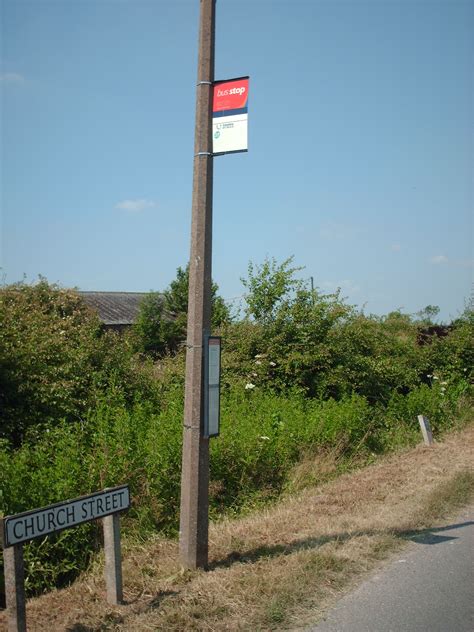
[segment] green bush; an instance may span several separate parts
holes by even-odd
[[[130,404],[138,397],[153,398],[156,388],[146,364],[136,362],[128,339],[113,332],[104,332],[97,316],[86,307],[77,293],[71,290],[62,290],[42,280],[37,285],[18,284],[0,288],[0,408],[3,414],[0,435],[18,447],[28,432],[42,432],[39,428],[51,426],[61,420],[78,421],[84,418],[90,408],[94,408],[104,391],[112,387],[123,395]]]

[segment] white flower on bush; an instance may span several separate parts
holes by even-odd
[[[245,390],[250,390],[255,388],[255,384],[251,383],[247,383],[245,386]]]
[[[259,360],[256,360],[255,363],[256,365],[260,365],[263,363]]]
[[[267,436],[260,436],[260,439],[263,440],[269,440],[271,439]]]
[[[264,356],[261,354],[256,354],[254,357],[257,359],[261,358]]]
[[[441,382],[440,384],[443,386],[447,385],[447,382],[445,381]]]
[[[270,361],[269,364],[270,366],[275,367],[276,365],[276,363],[272,361]]]
[[[439,377],[435,375],[433,375],[433,379],[435,380],[439,380]]]

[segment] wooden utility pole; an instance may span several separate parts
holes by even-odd
[[[212,103],[214,74],[215,24],[215,0],[200,0],[200,19],[195,132],[192,208],[191,247],[189,270],[189,284],[186,369],[181,492],[180,527],[180,554],[182,565],[192,569],[206,567],[208,560],[208,531],[209,439],[203,436],[204,393],[203,388],[203,357],[204,336],[210,333],[211,319],[212,214],[213,172],[212,139]]]

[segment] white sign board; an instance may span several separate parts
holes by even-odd
[[[248,151],[248,100],[249,78],[245,77],[237,79],[216,82],[213,87],[213,155],[229,153],[242,152]]]
[[[221,337],[208,336],[206,339],[205,354],[205,394],[204,437],[211,437],[219,435],[220,425],[220,377],[221,355]]]

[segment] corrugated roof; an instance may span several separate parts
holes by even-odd
[[[134,323],[138,315],[140,303],[147,293],[133,292],[112,292],[90,291],[78,291],[79,294],[90,308],[97,312],[99,317],[104,324],[109,325],[130,325]]]

